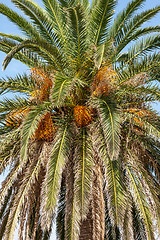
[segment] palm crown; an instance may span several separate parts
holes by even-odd
[[[160,46],[159,26],[141,28],[142,24],[157,14],[160,10],[160,6],[137,14],[136,10],[142,6],[145,0],[132,0],[127,7],[116,16],[112,22],[116,0],[93,0],[90,6],[89,1],[43,0],[45,10],[30,0],[10,0],[30,18],[30,22],[4,5],[0,3],[0,12],[5,15],[23,31],[25,38],[20,36],[1,33],[0,50],[7,53],[3,66],[5,70],[11,59],[15,58],[28,65],[31,69],[30,74],[19,75],[14,78],[1,79],[0,83],[1,93],[9,91],[26,94],[11,99],[5,98],[0,103],[1,138],[0,163],[0,170],[1,174],[9,165],[11,169],[2,185],[1,194],[0,216],[1,220],[0,233],[1,239],[13,239],[13,233],[19,220],[19,239],[49,239],[52,227],[53,218],[56,218],[58,239],[74,240],[94,239],[148,239],[153,240],[159,232],[158,226],[160,221],[159,196],[159,180],[160,138],[159,116],[151,107],[150,102],[159,101],[160,91],[155,81],[159,81],[159,72],[160,54],[156,51]],[[129,43],[128,51],[124,52]]]

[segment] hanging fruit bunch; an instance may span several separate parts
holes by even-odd
[[[92,86],[91,85],[92,96],[110,95],[112,90],[115,88],[116,84],[116,79],[117,73],[113,70],[112,66],[102,66],[98,71],[94,78],[94,80]]]
[[[52,87],[53,83],[48,72],[43,70],[42,68],[32,68],[31,71],[32,78],[34,79],[35,83],[35,90],[31,93],[32,97],[36,98],[39,101],[46,101],[49,99],[50,91]],[[38,125],[38,127],[35,132],[35,135],[32,137],[37,141],[44,141],[51,142],[53,139],[56,128],[53,123],[53,121],[52,119],[54,114],[48,112],[42,119]]]
[[[38,68],[33,68],[29,71],[31,71],[31,75],[33,80],[34,80],[34,89],[31,93],[32,99],[36,100],[35,103],[38,101],[38,102],[47,101],[49,98],[50,90],[52,87],[52,81],[50,78],[48,73],[42,69]],[[45,141],[49,142],[53,140],[54,134],[56,130],[56,128],[53,123],[52,119],[54,114],[50,112],[46,112],[48,113],[43,117],[38,125],[38,127],[35,132],[34,137],[33,135],[32,140],[41,141]],[[6,121],[6,125],[12,127],[16,127],[20,126],[27,114],[27,113],[32,110],[27,108],[23,109],[22,107],[22,109],[11,111],[7,116],[5,120]]]
[[[54,126],[52,118],[52,115],[55,115],[48,112],[42,119],[38,125],[38,127],[35,132],[35,134],[33,138],[37,141],[44,141],[42,140],[49,142],[51,142],[53,140],[55,132],[57,128],[57,127]]]
[[[89,109],[85,106],[80,106],[78,105],[74,107],[74,114],[73,112],[75,122],[78,127],[84,127],[88,125],[92,122],[91,110]]]
[[[32,97],[36,98],[41,101],[45,101],[48,100],[49,96],[50,90],[52,87],[52,80],[50,78],[49,73],[48,73],[41,68],[33,68],[29,71],[31,71],[31,75],[34,80],[35,84],[35,88],[33,92],[31,93]]]

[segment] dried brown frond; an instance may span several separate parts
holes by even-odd
[[[144,108],[146,107],[141,107],[143,108],[133,108],[123,109],[124,112],[128,112],[134,114],[134,115],[133,119],[135,123],[139,125],[141,127],[145,126],[145,121],[143,121],[143,117],[145,119],[147,118],[148,120],[153,118],[154,116],[156,119],[156,114],[155,114],[151,111]]]
[[[140,73],[136,75],[132,78],[125,82],[125,86],[126,84],[133,87],[135,87],[140,86],[146,83],[146,82],[148,78],[148,77],[147,73],[143,72],[144,73]]]

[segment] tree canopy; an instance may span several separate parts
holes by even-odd
[[[9,240],[13,239],[15,228],[19,226],[19,239],[32,239],[42,240],[49,239],[54,219],[56,219],[57,231],[57,240],[82,240],[86,239],[99,240],[123,239],[130,240],[154,240],[160,233],[160,206],[159,202],[160,194],[160,115],[152,108],[152,103],[160,100],[159,75],[160,61],[160,26],[143,27],[143,24],[160,12],[160,6],[137,13],[138,9],[144,4],[145,0],[133,0],[115,17],[114,10],[118,0],[93,0],[91,4],[88,0],[43,0],[44,8],[40,7],[36,2],[29,0],[11,0],[23,13],[22,17],[4,4],[0,4],[0,12],[19,27],[22,32],[23,36],[0,33],[0,50],[7,54],[3,63],[4,70],[13,58],[17,59],[30,67],[30,73],[0,79],[0,94],[11,92],[17,94],[11,98],[5,97],[0,103],[0,173],[9,168],[9,173],[2,185],[0,196],[0,239]]]

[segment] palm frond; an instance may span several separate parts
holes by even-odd
[[[135,12],[135,11],[140,10],[138,9],[142,7],[142,6],[145,1],[146,0],[132,0],[132,1],[128,3],[127,7],[120,12],[116,17],[114,21],[114,23],[112,27],[111,26],[110,35],[112,37],[114,37],[115,41],[116,41],[118,33],[121,32],[125,24],[128,20],[129,19],[132,17]]]
[[[25,162],[27,158],[28,144],[31,137],[35,135],[34,134],[37,128],[39,123],[45,115],[49,110],[51,108],[51,104],[45,103],[39,106],[35,106],[37,107],[32,108],[26,117],[23,123],[22,139],[21,152],[21,160]]]
[[[155,121],[151,120],[147,120],[147,118],[144,122],[144,124],[143,128],[145,129],[146,135],[152,137],[150,138],[155,138],[157,141],[160,137],[160,130],[159,126],[159,122],[158,118],[156,122],[156,118]]]
[[[118,71],[118,68],[117,71],[118,79],[119,81],[118,86],[122,84],[123,84],[131,79],[138,77],[138,74],[146,73],[146,80],[145,80],[147,83],[147,76],[150,81],[156,81],[156,78],[150,77],[150,72],[154,70],[156,67],[156,63],[157,65],[160,61],[160,57],[159,53],[152,53],[150,54],[149,54],[142,56],[134,61],[134,64],[129,64],[125,66],[122,70],[123,71]],[[127,58],[128,57],[126,53],[123,53],[119,58],[119,60],[121,61],[122,67]]]
[[[36,66],[39,58],[40,61],[40,57],[35,53],[31,51],[29,51],[25,49],[26,50],[22,50],[22,51],[15,54],[14,57],[16,59],[29,66],[30,67]],[[11,42],[11,40],[4,37],[0,39],[0,50],[3,52],[8,54],[16,44],[16,42],[12,40]]]
[[[80,134],[79,138],[81,138],[77,142],[77,147],[75,151],[75,156],[74,156],[76,164],[75,167],[75,193],[76,201],[79,206],[80,214],[83,221],[86,217],[89,209],[91,187],[92,173],[93,175],[92,169],[93,165],[93,161],[91,145],[91,141],[87,135],[87,133],[85,129],[83,129]]]
[[[145,223],[146,233],[147,235],[149,240],[155,239],[154,234],[152,223],[153,221],[149,206],[141,186],[140,181],[133,170],[132,171],[130,166],[126,166],[126,169],[128,173],[128,177],[130,178],[130,184],[132,188],[134,196],[134,198],[136,201],[136,205],[141,214],[141,216],[143,219],[144,225]]]
[[[48,164],[47,183],[47,207],[48,211],[55,213],[55,208],[57,205],[57,197],[59,193],[61,185],[60,184],[62,177],[62,171],[64,167],[66,161],[65,161],[68,154],[69,149],[69,145],[68,126],[66,125],[61,129],[59,129],[56,135],[56,137],[54,141],[54,145],[52,151]]]
[[[36,181],[37,174],[39,173],[41,165],[41,158],[39,158],[37,162],[36,160],[36,163],[32,163],[30,170],[29,168],[28,170],[25,175],[26,175],[20,190],[15,197],[14,204],[10,213],[8,220],[4,237],[4,239],[9,240],[13,239],[13,235],[17,224],[18,222],[18,218],[23,204],[24,204],[26,193],[30,189],[32,184]]]
[[[62,13],[63,11],[60,5],[57,1],[53,0],[43,0],[43,2],[50,17],[54,23],[55,29],[55,31],[60,33],[63,40],[65,41],[65,34],[63,26],[65,24],[61,21],[62,15]]]
[[[35,86],[34,82],[31,77],[30,77],[26,74],[21,75],[19,74],[13,78],[11,77],[6,77],[6,79],[2,78],[1,80],[0,78],[0,94],[10,92],[20,92],[29,93],[33,91]]]
[[[154,8],[143,12],[140,14],[138,14],[131,19],[133,20],[127,21],[127,22],[123,27],[123,28],[119,34],[119,36],[117,38],[116,53],[119,53],[128,43],[132,41],[132,37],[131,37],[140,26],[144,23],[149,20],[154,16],[160,11],[160,6],[158,6]]]
[[[2,218],[7,207],[11,197],[12,191],[12,186],[8,191],[8,193],[5,198],[4,202],[1,208],[0,209],[0,220],[2,220]]]
[[[109,214],[111,222],[113,225],[113,227],[117,227],[123,223],[125,213],[127,197],[127,193],[126,189],[123,184],[123,172],[121,168],[120,170],[120,160],[111,160],[108,155],[106,143],[105,138],[103,132],[103,130],[99,128],[97,130],[98,125],[93,125],[92,130],[94,134],[93,135],[94,146],[96,147],[99,157],[103,163],[104,171],[105,169],[104,179],[105,183],[106,183],[104,192],[106,197],[108,201],[108,206]]]
[[[95,149],[91,151],[93,151],[94,166],[92,167],[93,171],[92,182],[91,195],[92,193],[91,200],[91,206],[88,213],[87,218],[85,223],[88,223],[88,225],[93,225],[93,227],[92,228],[88,228],[88,231],[93,235],[93,239],[104,239],[105,231],[105,214],[104,210],[105,206],[104,193],[104,179],[101,161],[100,160],[96,151],[96,149]]]
[[[106,193],[109,197],[109,208],[111,219],[113,219],[115,226],[119,226],[123,222],[125,210],[126,208],[126,197],[127,195],[123,186],[123,182],[121,174],[122,174],[119,168],[119,166],[118,161],[114,161],[108,160],[108,161],[106,164],[106,174],[105,178],[106,180]]]
[[[110,218],[109,213],[108,202],[107,195],[104,200],[105,200],[105,235],[104,239],[107,240],[113,240],[113,235],[114,237],[113,230],[113,225]]]
[[[158,25],[156,26],[151,27],[147,27],[140,29],[136,30],[131,36],[130,39],[131,37],[131,41],[133,41],[145,35],[152,33],[160,32],[160,26]]]
[[[75,240],[79,237],[80,227],[80,218],[79,209],[77,205],[76,201],[74,197],[74,192],[73,194],[73,199],[70,204],[71,205],[70,207],[70,211],[68,215],[68,217],[66,233],[65,239],[68,240]]]
[[[20,97],[16,96],[18,97],[14,97],[13,99],[4,98],[1,102],[0,100],[0,113],[6,113],[6,114],[13,110],[17,110],[19,109],[26,108],[28,105],[28,99],[27,99]]]
[[[59,240],[65,240],[65,209],[66,205],[65,200],[66,188],[64,184],[65,181],[64,180],[62,176],[61,188],[60,192],[60,196],[58,204],[57,216],[56,221],[56,228],[57,236]]]
[[[145,231],[144,225],[141,218],[137,208],[136,207],[133,201],[132,208],[133,224],[134,238],[138,240],[146,240],[146,236],[147,238]]]
[[[125,213],[123,225],[123,239],[126,240],[130,240],[134,239],[133,225],[132,212],[131,206],[132,208],[131,202],[127,207]]]
[[[114,9],[116,5],[117,1],[115,0],[101,0],[97,2],[97,3],[91,14],[90,26],[91,30],[91,38],[93,43],[97,46],[104,44],[106,40],[109,26],[109,24],[113,16]]]
[[[22,36],[10,34],[0,33],[0,36],[10,39],[14,40],[19,42],[24,41],[24,38],[20,37]]]
[[[154,35],[146,38],[145,39],[143,38],[140,40],[136,42],[136,44],[131,47],[130,48],[125,58],[123,56],[123,63],[124,61],[123,67],[128,64],[132,64],[133,60],[134,62],[138,57],[145,56],[148,52],[153,50],[158,49],[160,48],[159,40],[159,35]],[[117,60],[118,62],[118,58],[122,55],[117,55]]]
[[[36,52],[43,58],[51,64],[51,63],[57,67],[58,67],[59,71],[60,69],[62,73],[63,72],[61,64],[59,64],[58,60],[60,60],[60,57],[62,62],[62,57],[59,53],[59,49],[57,53],[57,46],[55,49],[53,45],[48,44],[44,41],[39,42],[31,40],[28,40],[24,41],[19,44],[18,44],[14,47],[12,49],[5,58],[3,62],[3,67],[4,71],[5,69],[8,65],[11,60],[15,55],[17,53],[24,48],[32,49]],[[55,60],[55,56],[56,54],[56,58]]]
[[[39,38],[39,34],[35,27],[31,24],[24,18],[14,11],[12,10],[8,7],[3,4],[0,4],[0,13],[1,13],[7,17],[9,18],[9,20],[16,24],[20,29],[23,32],[29,37]]]
[[[75,76],[75,77],[63,75],[60,73],[58,74],[57,74],[55,78],[55,82],[52,93],[51,97],[54,105],[55,107],[59,107],[64,105],[66,104],[65,100],[71,95],[71,91],[73,91],[79,88],[84,86],[84,85],[83,81]]]
[[[117,157],[119,153],[120,139],[120,133],[121,129],[120,122],[120,116],[118,108],[114,102],[109,98],[107,97],[101,98],[103,99],[95,98],[93,100],[93,106],[97,109],[101,126],[103,130],[103,132],[107,147],[108,151],[108,154],[112,160]]]
[[[75,240],[79,237],[80,231],[81,216],[79,213],[79,206],[77,203],[74,188],[74,181],[75,175],[73,171],[74,167],[74,162],[73,158],[74,154],[74,149],[72,148],[74,145],[73,146],[71,142],[71,151],[69,155],[68,161],[66,167],[65,173],[66,175],[65,183],[66,187],[66,199],[65,218],[66,225],[65,234],[65,239],[68,240]]]
[[[69,53],[69,55],[71,51],[71,58],[74,58],[74,60],[76,64],[78,69],[80,68],[85,59],[86,52],[87,46],[88,48],[87,39],[87,23],[85,11],[84,6],[83,8],[80,4],[75,7],[68,10],[68,14],[69,20],[68,29],[69,41],[72,46],[70,48]]]
[[[20,0],[12,0],[13,3],[19,8],[29,17],[30,17],[34,24],[36,26],[40,33],[42,37],[46,39],[52,44],[57,45],[58,38],[54,32],[53,31],[54,26],[52,21],[47,14],[39,5],[32,1]]]
[[[4,202],[4,200],[8,193],[8,190],[13,184],[17,178],[18,175],[20,171],[20,164],[18,164],[17,161],[15,165],[7,176],[5,180],[2,183],[2,188],[0,192],[0,197],[1,195],[0,202],[0,208],[1,208]]]
[[[17,129],[13,130],[7,134],[4,135],[6,136],[1,137],[0,142],[0,174],[4,171],[5,171],[8,165],[12,166],[14,161],[16,160],[18,155],[19,155],[20,149],[20,129]]]

